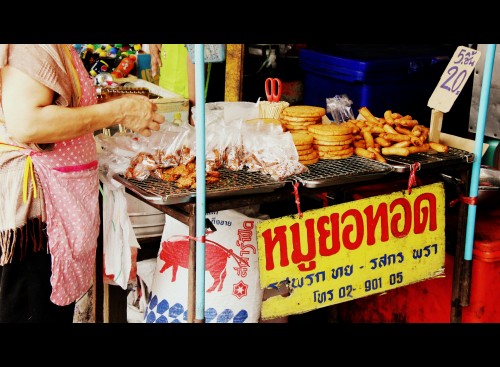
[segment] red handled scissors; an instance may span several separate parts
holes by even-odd
[[[276,102],[280,101],[282,93],[282,83],[280,79],[276,78],[267,78],[265,81],[265,89],[267,100],[270,102]]]

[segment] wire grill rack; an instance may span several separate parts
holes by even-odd
[[[270,177],[259,172],[253,172],[246,170],[232,171],[224,168],[219,170],[221,174],[220,179],[217,183],[206,184],[206,197],[209,198],[272,192],[276,189],[285,185],[286,181],[277,181]],[[186,189],[178,188],[174,183],[161,180],[153,176],[151,176],[144,180],[131,179],[127,178],[120,174],[114,174],[113,178],[131,190],[141,195],[146,199],[160,205],[183,203],[191,201],[196,195],[196,189]]]
[[[413,164],[420,162],[421,168],[435,168],[441,166],[445,166],[462,163],[464,162],[469,163],[473,162],[474,158],[474,154],[457,148],[450,147],[447,153],[440,153],[430,149],[428,152],[420,153],[415,153],[405,157],[401,156],[386,156],[387,163],[389,163],[393,168],[395,172],[403,172],[410,171]]]
[[[330,186],[341,185],[381,178],[392,172],[403,172],[410,171],[414,163],[420,163],[421,169],[456,164],[463,162],[472,163],[474,155],[466,151],[450,147],[448,153],[440,153],[433,151],[422,153],[415,153],[406,157],[386,156],[387,163],[361,157],[354,155],[345,159],[335,160],[320,160],[316,163],[308,166],[308,171],[298,175],[289,176],[284,180],[276,180],[269,176],[258,172],[252,172],[245,169],[237,171],[232,171],[224,168],[220,170],[221,176],[219,182],[206,185],[206,198],[220,198],[229,196],[246,195],[271,192],[283,186],[288,182],[299,182],[307,188],[320,188]],[[173,183],[164,181],[152,176],[145,180],[129,179],[120,174],[114,174],[113,178],[134,192],[142,196],[147,200],[159,205],[177,204],[192,201],[196,196],[196,189],[185,189],[179,188]]]
[[[379,178],[384,176],[392,171],[392,167],[388,164],[354,155],[347,158],[336,160],[321,159],[316,163],[308,166],[308,172],[289,177],[289,179],[294,179],[298,181],[306,187],[315,188],[350,183]]]

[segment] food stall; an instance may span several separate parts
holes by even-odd
[[[278,180],[260,172],[251,172],[245,169],[233,171],[225,169],[220,169],[220,179],[216,185],[197,185],[195,189],[191,188],[180,189],[173,184],[151,176],[142,180],[116,173],[113,178],[122,184],[131,195],[188,226],[190,235],[189,282],[188,286],[189,299],[188,322],[204,322],[203,309],[203,296],[199,289],[204,286],[204,282],[197,283],[204,274],[204,267],[199,265],[203,258],[205,234],[205,213],[241,207],[246,205],[281,202],[295,202],[300,215],[300,198],[322,195],[331,198],[325,202],[325,206],[340,204],[353,200],[357,187],[364,191],[367,186],[391,182],[390,189],[394,191],[409,191],[418,184],[429,184],[440,182],[452,185],[450,201],[467,195],[471,185],[471,175],[475,154],[458,148],[450,147],[441,153],[433,149],[402,155],[386,155],[384,162],[353,154],[341,159],[321,159],[307,166],[307,171],[290,175]],[[459,199],[457,203],[459,213],[458,217],[459,229],[455,243],[451,244],[454,248],[456,266],[453,281],[454,292],[451,305],[460,305],[456,300],[468,292],[467,266],[463,266],[466,234],[463,230],[467,220],[467,203]],[[204,136],[205,103],[198,103],[196,110],[197,115],[202,124],[197,124],[196,133],[197,149],[196,154],[197,162],[205,163]],[[200,44],[196,49],[197,64],[203,66],[203,49]],[[460,309],[452,309],[451,321],[460,321]],[[197,71],[197,86],[203,85],[203,72]],[[203,177],[205,164],[199,164],[197,174]],[[203,92],[198,88],[197,100],[204,101]]]

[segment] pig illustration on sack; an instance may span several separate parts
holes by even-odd
[[[215,281],[206,292],[212,292],[218,287],[217,291],[221,291],[227,274],[227,259],[233,257],[239,265],[249,266],[248,261],[237,255],[232,251],[213,241],[206,240],[205,247],[205,269]],[[172,282],[176,282],[176,276],[179,266],[188,270],[189,248],[189,239],[185,236],[173,236],[169,240],[161,242],[162,248],[159,256],[165,263],[160,270],[160,274],[172,266]]]

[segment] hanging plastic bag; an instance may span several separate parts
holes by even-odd
[[[131,279],[135,278],[136,270],[135,258],[140,247],[134,232],[127,210],[127,204],[125,196],[125,187],[120,184],[114,185],[102,179],[103,191],[103,245],[104,267],[104,274],[105,280],[112,284],[114,283],[123,289],[127,289],[128,284]]]

